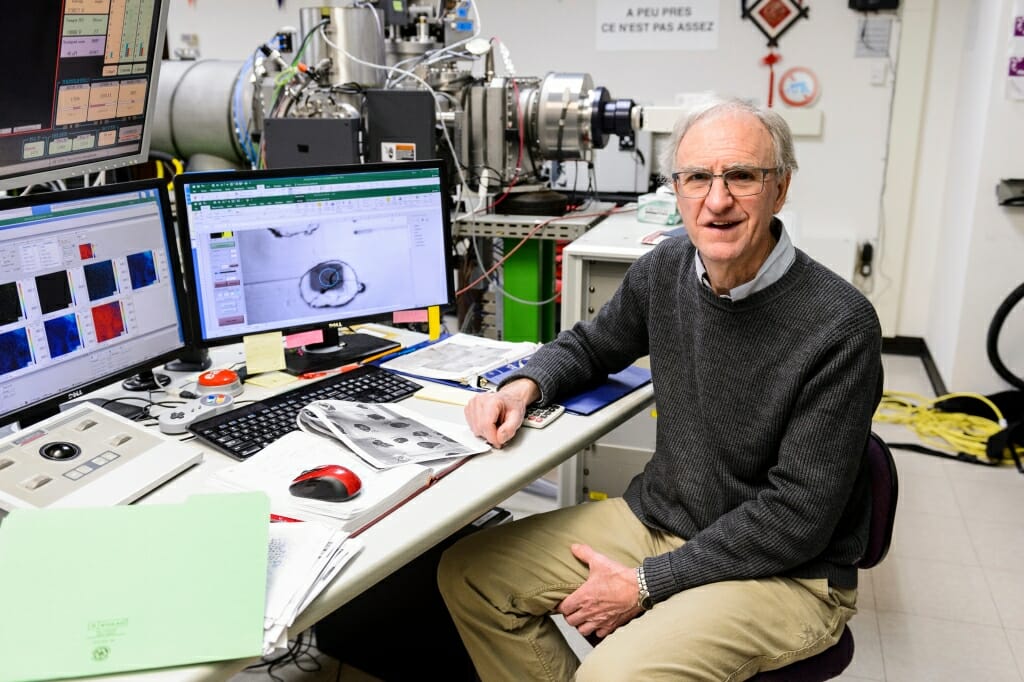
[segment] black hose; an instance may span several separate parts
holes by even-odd
[[[988,332],[987,341],[987,354],[991,364],[999,376],[1018,389],[1024,390],[1024,379],[1013,374],[1003,362],[998,353],[998,340],[1002,326],[1013,307],[1024,298],[1024,282],[1015,289],[1009,295],[998,308],[991,321]]]

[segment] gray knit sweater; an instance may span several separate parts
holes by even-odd
[[[866,545],[869,498],[866,475],[860,467],[873,413],[881,395],[880,327],[872,305],[853,287],[800,251],[788,272],[776,283],[737,302],[717,297],[694,274],[695,249],[686,236],[667,240],[633,264],[618,291],[593,321],[579,323],[539,350],[522,373],[536,381],[546,402],[574,393],[649,353],[658,412],[656,450],[643,472],[632,480],[623,496],[642,523],[687,538],[684,547],[643,561],[649,589],[656,602],[682,590],[711,582],[781,575],[827,579],[836,587],[856,587],[855,563]]]

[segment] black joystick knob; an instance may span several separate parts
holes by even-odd
[[[71,459],[82,453],[80,447],[72,443],[66,442],[53,442],[43,445],[38,451],[43,457],[51,460],[60,461]]]

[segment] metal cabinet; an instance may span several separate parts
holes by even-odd
[[[578,321],[592,318],[613,295],[631,263],[653,247],[641,244],[643,237],[664,228],[654,224],[638,222],[634,210],[611,215],[564,249],[562,267],[563,278],[561,328],[566,330]],[[634,475],[641,470],[654,451],[656,408],[651,408],[631,418],[560,466],[558,498],[560,506],[567,506],[588,499],[620,495]],[[647,359],[643,358],[636,363],[646,365]]]

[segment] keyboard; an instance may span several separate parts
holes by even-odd
[[[305,405],[318,400],[345,400],[373,403],[395,402],[411,395],[421,388],[420,384],[392,372],[373,365],[366,365],[242,406],[189,425],[189,431],[215,448],[238,460],[245,460],[285,434],[298,429],[297,414]]]

